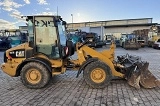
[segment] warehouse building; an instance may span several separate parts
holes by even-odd
[[[132,19],[116,20],[103,21],[89,22],[73,23],[68,23],[67,25],[67,29],[81,29],[83,31],[89,32],[93,32],[98,33],[101,37],[103,40],[105,35],[112,35],[119,39],[121,36],[121,34],[127,34],[134,33],[132,32],[136,30],[151,29],[149,28],[153,25],[155,25],[158,23],[152,23],[152,18],[142,18],[138,19]]]

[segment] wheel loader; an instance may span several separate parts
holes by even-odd
[[[134,49],[138,50],[140,47],[140,45],[137,41],[137,39],[135,35],[133,34],[126,34],[122,36],[120,40],[121,40],[121,44],[124,49]]]
[[[59,16],[44,16],[38,15],[40,16],[25,16],[27,24],[28,28],[28,42],[19,45],[15,47],[9,49],[4,52],[4,62],[1,66],[1,69],[7,74],[13,77],[17,77],[20,76],[22,83],[27,87],[33,89],[37,89],[45,87],[49,82],[53,76],[65,73],[67,69],[77,70],[77,78],[82,72],[85,81],[88,85],[94,88],[103,88],[107,86],[114,77],[123,78],[127,80],[128,84],[136,88],[140,88],[140,86],[147,88],[152,88],[156,87],[160,85],[160,81],[156,79],[156,78],[148,69],[149,62],[141,61],[140,57],[127,54],[126,55],[118,56],[115,60],[114,50],[115,52],[115,44],[113,43],[111,44],[110,49],[99,52],[85,45],[89,40],[85,42],[76,44],[76,52],[75,52],[72,41],[66,40],[66,22]],[[75,55],[73,54],[77,53],[77,59],[74,60],[70,59],[70,56]]]

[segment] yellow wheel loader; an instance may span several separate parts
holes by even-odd
[[[99,52],[85,45],[89,40],[85,42],[81,43],[77,43],[76,46],[77,59],[71,61],[70,56],[74,55],[75,49],[73,43],[70,41],[66,40],[66,22],[62,20],[61,16],[25,16],[26,18],[28,29],[28,42],[19,45],[8,50],[4,52],[4,62],[1,67],[4,72],[13,77],[21,76],[22,83],[27,87],[36,89],[44,87],[48,84],[51,78],[52,77],[59,74],[65,73],[67,69],[77,70],[77,77],[83,72],[84,78],[87,84],[94,88],[103,88],[107,86],[113,78],[113,77],[117,77],[124,78],[128,81],[128,84],[139,89],[141,85],[146,88],[152,88],[160,85],[159,81],[152,75],[148,69],[148,63],[141,61],[139,57],[128,55],[118,56],[116,61],[114,53],[115,49],[115,45],[116,44],[112,43],[109,50],[105,50],[101,52]]]

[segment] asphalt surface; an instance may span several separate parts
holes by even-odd
[[[49,85],[44,88],[40,89],[29,89],[24,86],[21,82],[20,77],[11,77],[5,74],[0,70],[0,106],[160,106],[160,88],[158,87],[151,89],[144,89],[142,86],[141,89],[136,89],[128,85],[126,80],[112,80],[111,82],[106,88],[102,89],[93,89],[86,84],[83,78],[83,75],[80,75],[78,79],[76,76],[77,72],[75,71],[68,71],[64,74],[53,77]],[[116,56],[121,55],[123,55],[127,53],[134,55],[141,56],[142,60],[150,62],[149,69],[158,79],[160,79],[160,50],[145,47],[138,50],[123,50],[125,49],[119,47],[118,49],[117,47],[115,52]],[[0,63],[4,62],[3,61],[3,52],[0,52]],[[105,47],[101,48],[96,49],[100,51],[103,49],[108,49]],[[72,57],[75,58],[75,56]]]

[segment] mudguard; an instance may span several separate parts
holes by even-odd
[[[49,70],[48,71],[52,72],[51,65],[51,63],[47,60],[43,58],[37,57],[35,58],[31,58],[27,59],[20,64],[19,65],[17,68],[16,76],[19,76],[20,74],[20,72],[23,66],[29,62],[38,62],[44,65],[45,66],[47,66],[45,67]]]
[[[98,61],[98,58],[90,58],[86,60],[81,66],[78,71],[76,78],[78,78],[79,75],[89,63],[96,61]]]

